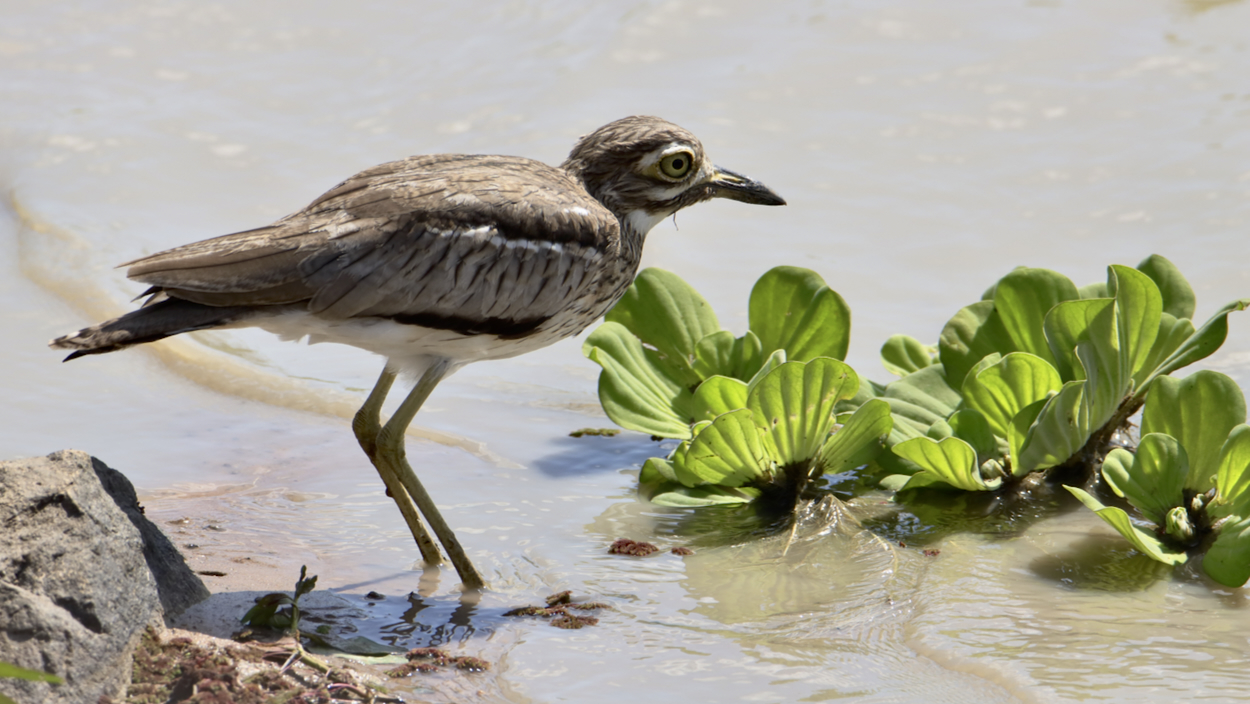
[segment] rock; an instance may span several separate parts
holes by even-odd
[[[122,475],[81,451],[59,451],[48,456],[0,462],[0,661],[61,676],[66,682],[59,686],[0,678],[0,692],[19,702],[95,703],[101,696],[120,697],[129,681],[133,650],[147,624],[161,624],[164,604],[178,611],[209,594],[157,528],[144,518],[131,485]]]
[[[143,556],[155,580],[166,624],[190,607],[209,597],[210,593],[202,581],[186,563],[181,554],[165,534],[144,515],[144,509],[139,503],[134,487],[122,473],[109,467],[96,458],[90,457],[94,469],[104,489],[108,493],[138,531],[143,541]]]

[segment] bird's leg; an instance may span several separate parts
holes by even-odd
[[[366,400],[353,419],[352,427],[360,445],[379,473],[389,493],[399,508],[427,565],[434,566],[442,563],[442,556],[422,522],[417,508],[398,476],[389,465],[378,461],[377,454],[378,439],[381,429],[380,417],[382,405],[396,377],[396,372],[386,367]]]
[[[391,466],[442,544],[466,588],[470,590],[480,590],[484,585],[482,578],[472,564],[449,526],[407,462],[404,442],[406,430],[426,399],[437,384],[450,370],[450,360],[438,359],[427,369],[409,394],[378,434],[376,452],[380,461]]]

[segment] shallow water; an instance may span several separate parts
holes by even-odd
[[[1250,291],[1246,231],[1249,224],[1250,2],[1106,0],[1099,2],[630,3],[512,2],[468,10],[412,4],[109,2],[8,6],[0,32],[0,311],[4,325],[0,458],[84,448],[128,474],[198,568],[228,572],[213,588],[288,589],[301,564],[375,615],[360,628],[406,648],[440,640],[498,663],[481,697],[514,701],[959,701],[1239,701],[1250,688],[1248,591],[1214,589],[1190,569],[1152,582],[1127,553],[1108,560],[1109,530],[1087,511],[1052,514],[1007,540],[991,531],[952,533],[925,544],[940,555],[814,524],[786,550],[782,536],[728,546],[703,537],[700,518],[639,503],[632,495],[637,467],[658,448],[642,436],[571,439],[571,429],[607,425],[595,401],[596,370],[572,339],[519,359],[470,366],[440,386],[421,415],[408,454],[495,590],[475,607],[459,604],[452,576],[422,577],[402,521],[356,447],[345,421],[379,372],[380,361],[350,349],[282,344],[259,332],[207,333],[177,344],[61,365],[44,341],[125,308],[140,289],[112,266],[148,252],[272,221],[359,169],[408,154],[457,151],[520,154],[558,163],[578,135],[626,113],[657,113],[698,133],[717,163],[765,181],[790,201],[786,209],[707,203],[652,231],[644,263],[677,271],[711,300],[726,327],[742,332],[750,283],[774,264],[813,267],[849,301],[856,318],[849,362],[864,375],[885,382],[876,350],[895,331],[933,340],[947,318],[1016,264],[1057,268],[1082,285],[1157,251],[1175,261],[1197,289],[1200,318]],[[500,614],[561,589],[615,606],[596,627],[570,632]],[[1233,316],[1228,344],[1206,364],[1250,386],[1250,321]],[[697,548],[694,556],[608,557],[618,536]],[[364,607],[369,589],[388,598]]]

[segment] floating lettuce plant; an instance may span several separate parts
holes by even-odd
[[[1143,410],[1141,441],[1135,454],[1117,448],[1108,453],[1100,473],[1109,487],[1137,510],[1144,521],[1135,521],[1124,509],[1106,506],[1085,491],[1070,486],[1066,488],[1132,543],[1139,551],[1157,561],[1172,565],[1186,562],[1189,552],[1205,551],[1202,568],[1213,579],[1227,586],[1240,587],[1250,579],[1250,425],[1246,425],[1246,405],[1241,391],[1231,378],[1217,372],[1200,371],[1182,380],[1160,377]]]
[[[850,312],[844,300],[812,271],[794,267],[777,267],[764,274],[753,287],[749,301],[749,330],[739,338],[722,329],[709,303],[678,275],[651,267],[641,272],[627,292],[584,343],[583,353],[603,368],[599,381],[599,400],[609,418],[622,427],[664,438],[689,439],[697,416],[693,392],[707,379],[717,376],[750,381],[777,350],[783,350],[789,361],[808,361],[821,356],[843,360],[849,347]]]
[[[866,385],[852,405],[877,396],[890,404],[895,421],[889,443],[898,461],[883,462],[896,472],[882,483],[896,490],[935,486],[973,491],[995,490],[1032,472],[1060,466],[1094,466],[1110,446],[1112,437],[1142,405],[1155,381],[1216,351],[1227,336],[1227,314],[1250,306],[1250,299],[1239,299],[1225,306],[1199,329],[1191,321],[1196,301],[1191,287],[1171,262],[1155,254],[1134,268],[1110,265],[1106,282],[1078,289],[1067,277],[1045,269],[1018,268],[1001,279],[980,301],[962,309],[945,325],[934,357],[932,349],[907,336],[893,336],[881,353],[887,369],[905,376],[885,387]]]
[[[739,338],[721,328],[708,302],[675,274],[647,268],[584,345],[584,354],[601,366],[599,397],[607,415],[621,427],[683,441],[668,459],[653,458],[646,463],[639,478],[645,495],[656,503],[677,506],[743,503],[763,498],[789,510],[812,480],[826,472],[837,473],[867,463],[881,449],[891,422],[887,403],[864,404],[855,414],[846,414],[837,433],[834,405],[856,395],[860,378],[842,360],[849,344],[850,312],[842,298],[811,270],[781,266],[766,273],[753,287],[749,301],[749,330]]]
[[[855,395],[860,379],[846,363],[822,356],[807,362],[786,362],[784,350],[777,350],[749,383],[725,376],[713,376],[698,387],[693,399],[700,420],[693,425],[693,439],[682,442],[668,459],[652,458],[645,463],[639,479],[645,495],[657,505],[684,506],[750,502],[760,498],[784,511],[792,510],[811,481],[825,473],[836,474],[868,463],[882,447],[891,424],[888,405],[879,401],[867,402],[853,414],[848,414],[834,434],[836,404]]]

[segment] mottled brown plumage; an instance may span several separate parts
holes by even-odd
[[[761,184],[710,164],[698,139],[678,126],[653,117],[629,117],[610,124],[581,139],[559,169],[521,157],[453,155],[418,156],[373,167],[341,183],[298,212],[265,227],[185,245],[129,262],[128,278],[150,285],[144,306],[121,317],[54,340],[52,347],[74,350],[68,359],[115,350],[193,330],[256,325],[288,338],[346,343],[386,356],[388,366],[354,424],[360,442],[395,496],[428,562],[440,559],[403,494],[428,501],[403,457],[402,432],[437,381],[467,362],[514,356],[580,332],[618,301],[637,271],[645,236],[654,224],[685,206],[718,197],[774,206],[785,202]],[[399,369],[421,376],[421,381],[381,433],[380,406]],[[467,587],[483,584],[431,503],[421,508],[447,548]]]

